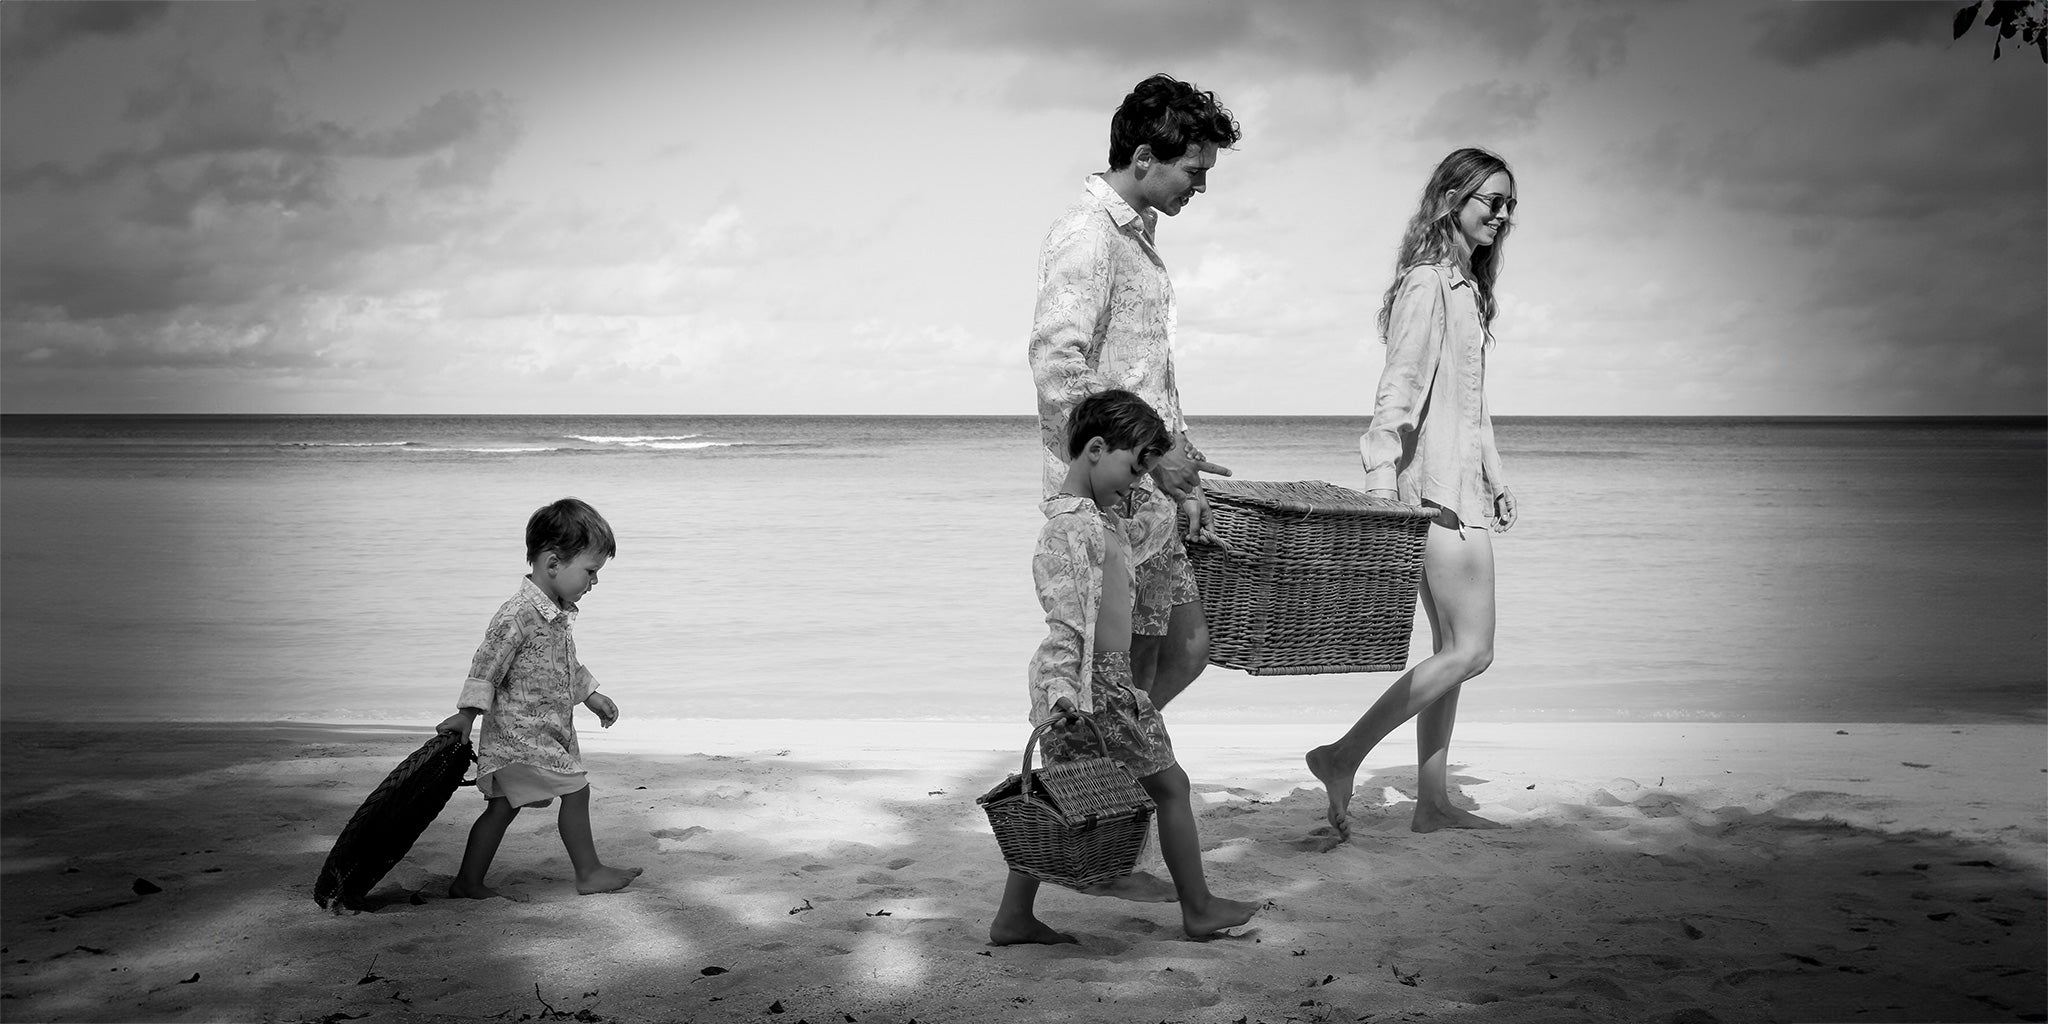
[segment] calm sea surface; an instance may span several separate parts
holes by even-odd
[[[1025,715],[1024,666],[1043,629],[1027,565],[1038,526],[1036,428],[1031,418],[743,417],[54,417],[0,416],[0,715],[9,720],[440,720],[451,706],[485,622],[523,574],[523,523],[533,508],[566,494],[590,500],[616,527],[620,547],[576,625],[581,655],[631,717],[913,718],[1015,720]],[[1481,720],[2047,721],[2048,432],[2042,420],[1509,419],[1497,423],[1505,464],[1524,511],[1516,531],[1496,539],[1500,622],[1493,670],[1466,688],[1460,715]],[[1213,418],[1194,421],[1203,449],[1247,479],[1359,482],[1355,418]],[[1212,667],[1172,709],[1177,721],[1349,722],[1393,676],[1389,674],[1261,678]]]

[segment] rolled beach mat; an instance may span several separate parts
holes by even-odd
[[[438,733],[396,766],[377,786],[342,829],[315,882],[313,897],[322,908],[361,910],[368,891],[401,860],[461,785],[475,783],[463,778],[476,755],[467,737]]]

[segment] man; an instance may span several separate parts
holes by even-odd
[[[1209,509],[1201,490],[1200,471],[1229,475],[1229,469],[1209,463],[1189,437],[1176,386],[1172,350],[1176,313],[1172,285],[1153,241],[1157,215],[1176,216],[1205,187],[1219,152],[1240,138],[1238,125],[1212,95],[1161,73],[1138,84],[1112,116],[1108,170],[1088,177],[1081,198],[1051,226],[1041,251],[1038,290],[1029,353],[1037,393],[1044,458],[1044,495],[1055,494],[1066,472],[1064,428],[1069,411],[1089,394],[1113,388],[1129,389],[1163,417],[1175,443],[1131,493],[1133,556],[1139,562],[1131,654],[1134,681],[1162,709],[1206,668],[1208,635],[1184,541],[1214,539]],[[1174,527],[1176,504],[1189,515],[1190,532],[1184,539]]]

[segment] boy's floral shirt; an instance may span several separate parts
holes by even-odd
[[[1053,704],[1064,695],[1080,710],[1093,713],[1092,672],[1096,624],[1101,604],[1109,543],[1125,547],[1124,565],[1131,574],[1125,593],[1135,594],[1135,563],[1131,558],[1124,520],[1104,511],[1088,499],[1061,492],[1040,504],[1047,520],[1040,533],[1033,559],[1033,576],[1049,633],[1033,654],[1027,673],[1030,702],[1030,719],[1035,726],[1051,718]]]
[[[490,621],[461,691],[457,707],[473,707],[484,711],[478,742],[479,773],[517,763],[567,773],[582,771],[572,712],[598,688],[595,678],[578,662],[572,632],[577,607],[559,608],[534,582],[523,577],[518,592],[501,606]]]

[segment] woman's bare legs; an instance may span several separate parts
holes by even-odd
[[[1444,828],[1495,829],[1507,826],[1454,805],[1450,799],[1448,783],[1448,754],[1458,700],[1462,688],[1462,684],[1451,688],[1444,696],[1417,715],[1418,776],[1417,806],[1411,822],[1411,830],[1421,834]]]
[[[1325,786],[1328,797],[1328,820],[1341,836],[1348,837],[1348,805],[1360,763],[1390,732],[1411,718],[1417,718],[1419,794],[1412,829],[1425,832],[1447,827],[1499,827],[1495,823],[1450,806],[1447,781],[1447,755],[1461,683],[1485,671],[1492,659],[1495,624],[1494,565],[1489,533],[1469,527],[1462,531],[1433,523],[1426,538],[1421,598],[1432,629],[1434,654],[1400,676],[1337,742],[1313,749],[1305,756],[1309,769]]]

